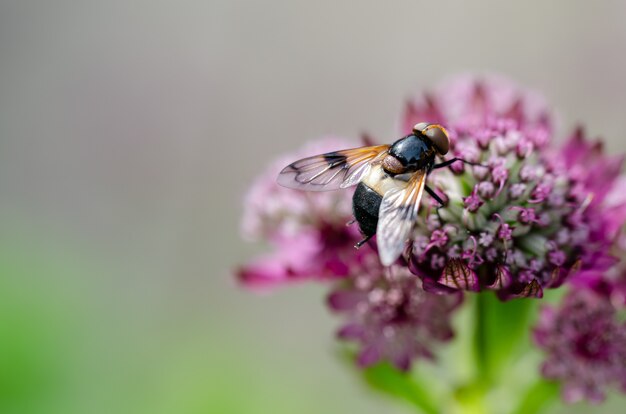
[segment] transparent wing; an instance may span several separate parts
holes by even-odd
[[[381,263],[386,266],[393,264],[403,252],[406,242],[409,238],[416,221],[426,179],[426,171],[418,171],[411,178],[404,189],[394,189],[386,192],[381,203],[379,211],[379,219],[377,227],[377,242]]]
[[[357,184],[369,171],[373,163],[380,161],[388,149],[390,145],[378,145],[337,151],[302,159],[291,164],[282,170],[277,179],[278,184],[286,187],[310,191],[325,191],[348,187]]]

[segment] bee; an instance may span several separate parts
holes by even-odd
[[[341,150],[298,160],[284,168],[279,174],[277,183],[285,187],[309,191],[325,191],[347,188],[356,185],[352,203],[353,215],[364,238],[354,247],[359,248],[375,235],[381,263],[386,266],[393,264],[401,255],[416,223],[420,203],[424,190],[443,207],[445,202],[426,184],[427,175],[433,170],[446,167],[458,161],[480,166],[456,157],[436,164],[436,156],[442,157],[448,153],[450,145],[449,134],[442,125],[422,122],[415,125],[411,134],[404,136],[390,145],[380,145]]]

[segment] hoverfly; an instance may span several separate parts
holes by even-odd
[[[359,248],[376,234],[380,260],[383,265],[390,266],[400,257],[417,219],[420,202],[424,190],[442,206],[444,202],[426,183],[427,176],[433,170],[446,167],[457,161],[475,165],[458,157],[436,164],[436,156],[443,156],[448,153],[450,144],[448,133],[442,125],[422,122],[415,125],[411,134],[405,136],[390,145],[377,145],[337,151],[301,159],[289,165],[280,172],[277,181],[281,186],[308,191],[323,191],[341,189],[357,185],[353,198],[353,214],[364,237],[355,247]]]

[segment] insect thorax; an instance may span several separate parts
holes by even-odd
[[[421,135],[410,134],[402,138],[394,143],[389,150],[389,153],[400,161],[404,166],[413,171],[423,169],[428,169],[434,161],[436,153],[435,148],[431,141],[427,138]]]
[[[391,176],[385,172],[380,165],[374,165],[366,176],[362,180],[362,182],[382,196],[388,191],[392,189],[404,189],[406,186],[411,174],[406,174]]]

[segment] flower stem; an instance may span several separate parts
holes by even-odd
[[[475,360],[476,378],[482,385],[488,388],[494,385],[505,368],[525,349],[529,346],[529,322],[538,302],[534,300],[524,299],[511,300],[503,303],[491,292],[485,292],[474,295],[474,313],[473,354]]]
[[[485,403],[485,396],[486,390],[482,385],[477,383],[456,390],[454,397],[454,404],[450,412],[452,414],[487,414],[489,411]]]
[[[534,414],[539,413],[545,409],[548,405],[557,399],[559,392],[559,388],[556,382],[549,381],[542,379],[538,379],[533,385],[529,387],[527,391],[522,398],[517,408],[512,414]]]
[[[455,391],[455,403],[459,413],[486,413],[490,412],[487,396],[496,388],[501,385],[501,375],[511,369],[513,363],[522,351],[528,347],[529,317],[537,303],[532,300],[513,300],[506,302],[500,301],[493,292],[482,292],[472,296],[470,302],[473,315],[473,323],[471,331],[471,355],[473,362],[473,375],[470,381]]]
[[[473,345],[473,351],[475,364],[476,376],[475,383],[481,387],[489,387],[491,380],[491,374],[488,351],[489,343],[489,334],[487,325],[488,309],[487,297],[485,293],[475,294],[474,301],[474,322]]]

